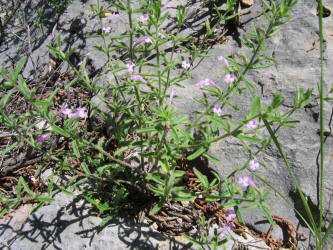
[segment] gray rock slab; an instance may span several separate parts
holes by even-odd
[[[96,214],[91,212],[91,207],[82,200],[76,201],[70,196],[60,193],[55,196],[55,202],[41,208],[31,215],[29,215],[33,208],[31,205],[25,205],[21,207],[9,217],[0,220],[0,248],[17,250],[36,249],[119,249],[186,249],[188,242],[181,238],[175,239],[168,239],[160,233],[154,230],[146,223],[141,224],[120,219],[113,220],[109,225],[104,228],[99,227],[102,219],[96,216]]]

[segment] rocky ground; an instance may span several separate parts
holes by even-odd
[[[90,212],[89,206],[82,201],[73,201],[71,197],[57,193],[55,202],[38,210],[35,214],[31,215],[32,205],[26,204],[1,220],[0,247],[13,249],[189,249],[193,246],[181,237],[169,238],[155,230],[153,222],[149,226],[147,221],[137,222],[119,219],[102,229],[98,227],[101,219]],[[54,43],[57,34],[61,32],[64,50],[77,46],[74,60],[78,61],[88,54],[89,61],[88,72],[93,75],[103,66],[105,59],[100,53],[93,50],[92,46],[101,42],[96,38],[86,38],[94,33],[98,26],[98,19],[91,13],[90,4],[96,4],[94,0],[74,0],[62,14],[46,8],[47,21],[41,29],[31,24],[36,17],[34,10],[43,1],[25,1],[19,8],[24,18],[9,23],[0,46],[0,59],[2,68],[16,65],[21,55],[30,55],[23,72],[25,79],[32,81],[36,78],[45,83],[46,89],[52,89],[52,78],[48,73],[51,58],[45,45]],[[316,6],[317,2],[313,0],[305,0],[299,2],[291,12],[293,19],[281,28],[280,32],[267,42],[267,54],[278,60],[277,64],[269,69],[249,71],[249,77],[256,85],[266,104],[270,103],[274,94],[281,93],[286,99],[282,111],[291,107],[293,98],[296,94],[296,88],[315,88],[313,96],[315,98],[318,92],[316,86],[320,78],[318,22]],[[283,144],[285,152],[303,190],[314,210],[317,203],[318,169],[317,157],[319,153],[319,102],[315,99],[308,107],[296,113],[293,118],[300,121],[296,129],[283,128],[278,135]],[[192,113],[200,107],[192,100],[202,94],[194,86],[204,76],[222,82],[224,72],[218,61],[216,56],[240,55],[242,52],[248,54],[245,48],[240,46],[238,36],[250,30],[253,22],[261,26],[265,26],[265,17],[260,13],[261,1],[255,0],[253,5],[242,7],[238,28],[218,32],[210,44],[210,53],[217,55],[195,62],[191,71],[192,79],[183,82],[184,89],[177,88],[176,93],[183,98],[175,99],[175,105],[193,118]],[[268,167],[257,171],[284,194],[301,211],[300,201],[291,178],[276,148],[271,146],[258,156]],[[279,225],[270,234],[273,238],[293,241],[297,234],[297,230],[309,237],[309,232],[299,221],[294,212],[272,191],[268,203]],[[333,109],[332,104],[325,104],[326,148],[326,168],[324,184],[325,210],[326,222],[333,218],[333,208],[331,201],[333,194],[333,140],[331,132],[331,124]],[[270,226],[259,210],[246,210],[244,217],[248,227],[245,232],[249,237],[246,242],[238,235],[232,232],[227,250],[245,244],[251,249],[264,249],[268,247],[262,240],[251,238],[249,229],[264,233],[269,232]],[[233,165],[242,163],[247,159],[247,155],[241,153],[236,141],[228,140],[211,149],[212,155],[222,160],[223,166],[211,163],[205,167],[214,168],[223,178],[233,171]],[[325,58],[325,91],[329,90],[332,84],[333,74],[332,66],[333,52],[333,16],[328,11],[324,20]],[[189,25],[182,34],[200,37],[198,32],[202,26],[208,8],[203,8],[200,1],[183,1],[194,15],[189,17]],[[127,21],[123,15],[113,22],[115,34],[126,32]],[[250,104],[250,97],[232,100],[245,112]],[[314,239],[310,237],[304,241],[298,241],[298,249],[307,249],[313,246]],[[333,1],[325,0],[324,4],[327,10],[333,10]],[[178,1],[172,1],[170,12],[174,14]],[[172,32],[172,18],[166,28],[167,32]],[[328,242],[327,249],[333,249],[333,237]]]

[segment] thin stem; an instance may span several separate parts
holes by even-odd
[[[323,16],[323,11],[322,0],[318,0],[319,18],[319,24],[320,46],[320,67],[321,71],[320,80],[320,90],[319,88],[320,94],[319,92],[320,98],[320,177],[319,196],[320,194],[319,201],[319,209],[320,211],[319,226],[318,230],[320,234],[320,238],[318,239],[317,240],[320,248],[321,250],[322,244],[322,232],[323,204],[323,188],[324,166],[324,106],[324,99],[323,101],[324,95],[324,79],[323,56],[323,24],[322,20]]]
[[[318,240],[318,233],[315,222],[313,216],[306,199],[303,193],[295,175],[283,151],[282,150],[281,146],[270,125],[267,120],[263,118],[263,120],[267,129],[275,144],[286,165],[293,180],[296,186],[298,192],[300,196],[305,209],[308,217],[309,217],[311,225],[312,230],[310,231],[314,231],[316,232],[315,236]]]

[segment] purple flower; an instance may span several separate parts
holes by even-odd
[[[218,233],[221,234],[229,230],[233,230],[231,229],[235,228],[235,224],[233,222],[229,222],[225,224],[224,227],[219,230]]]
[[[72,110],[66,107],[63,107],[59,112],[59,114],[62,114],[66,116],[70,119],[78,117],[83,118],[83,119],[88,118],[88,115],[85,110],[86,109],[85,107],[81,108],[79,107],[75,113],[72,112]]]
[[[169,103],[171,104],[173,100],[175,92],[174,87],[172,87],[170,88],[170,92]]]
[[[221,116],[222,114],[222,110],[220,106],[216,105],[215,105],[213,109],[212,109],[215,114],[216,112],[217,116]]]
[[[227,74],[224,79],[224,82],[227,83],[231,83],[235,81],[236,79],[235,75],[233,74]]]
[[[77,107],[77,110],[75,114],[76,114],[76,116],[81,118],[84,119],[88,118],[88,115],[86,111],[86,109],[84,106],[83,108],[79,107],[78,109]]]
[[[250,169],[253,171],[257,170],[260,166],[258,160],[255,158],[249,162]]]
[[[236,218],[236,213],[235,215],[234,207],[232,207],[228,209],[225,213],[227,222],[232,222],[233,219]]]
[[[132,73],[136,67],[136,65],[131,61],[127,64],[126,65],[127,69],[129,73]]]
[[[142,41],[138,40],[134,40],[136,41],[133,41],[132,47],[135,48],[139,48],[141,45]]]
[[[205,79],[200,81],[199,81],[196,85],[200,87],[200,88],[205,87],[211,86],[216,87],[218,86],[215,84],[215,82],[208,78]]]
[[[46,138],[50,136],[52,134],[48,133],[47,134],[37,135],[36,138],[36,143],[38,144],[42,144]]]
[[[187,59],[182,62],[182,67],[185,69],[189,69],[191,66],[189,59]]]
[[[200,226],[199,228],[199,232],[202,233],[204,232],[204,228]]]
[[[144,14],[140,16],[139,21],[142,23],[146,23],[148,21],[149,17],[147,12],[144,12],[146,13],[142,13]]]
[[[250,187],[256,188],[256,186],[253,181],[252,181],[250,177],[246,176],[242,177],[241,176],[238,180],[238,184],[246,188],[249,186],[252,186]]]
[[[61,110],[57,113],[62,114],[66,116],[68,116],[72,114],[72,110],[68,108],[65,106],[62,108],[61,109]]]
[[[75,113],[70,113],[69,115],[68,113],[68,118],[71,119],[75,118],[76,116],[77,118],[77,114]]]
[[[163,34],[159,32],[158,35],[161,39],[166,39],[166,36]]]
[[[167,3],[161,8],[161,12],[162,12],[171,7],[170,3],[169,2],[171,1],[167,1]]]
[[[228,63],[228,59],[227,61],[224,57],[221,56],[218,56],[218,60],[220,61],[224,61],[223,62],[228,68],[230,66],[229,61]]]
[[[131,78],[132,81],[141,81],[141,82],[146,84],[147,82],[142,76],[138,75],[132,75]]]
[[[254,129],[258,127],[259,123],[255,120],[250,120],[252,121],[249,121],[247,125],[246,125],[248,129]]]
[[[110,26],[106,26],[106,24],[103,28],[103,31],[106,33],[110,33],[111,31],[111,27]]]
[[[120,16],[119,15],[119,14],[115,12],[113,12],[110,17],[109,20],[109,22],[112,22],[113,19]],[[106,33],[107,33],[107,32],[106,31]]]
[[[76,65],[79,67],[83,64],[83,60],[79,61],[80,62]]]
[[[144,37],[143,41],[144,43],[148,43],[153,44],[152,40],[147,36],[145,37]]]

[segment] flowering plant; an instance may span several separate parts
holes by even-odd
[[[130,32],[120,36],[113,36],[112,22],[120,16],[114,12],[108,20],[103,19],[104,7],[97,1],[97,5],[92,7],[93,12],[100,20],[100,32],[94,36],[101,38],[102,44],[94,47],[106,55],[106,68],[97,76],[91,77],[86,70],[87,56],[75,66],[70,59],[73,51],[62,51],[60,34],[56,46],[49,46],[50,52],[53,56],[67,63],[76,75],[64,90],[75,84],[85,89],[107,107],[108,111],[102,110],[101,106],[88,99],[85,104],[74,109],[64,106],[55,112],[53,98],[61,89],[56,88],[46,101],[38,100],[35,95],[37,89],[30,89],[20,73],[26,58],[21,60],[16,69],[7,75],[8,86],[16,88],[32,105],[34,110],[17,119],[5,112],[5,105],[14,92],[12,88],[0,101],[1,123],[14,130],[22,141],[44,154],[45,159],[56,162],[60,172],[72,172],[71,180],[64,187],[55,184],[53,178],[57,173],[51,174],[47,197],[33,193],[21,178],[17,199],[8,199],[1,195],[1,201],[9,204],[0,214],[1,216],[22,199],[21,186],[30,195],[30,199],[38,199],[41,206],[52,200],[52,196],[58,189],[70,194],[75,188],[81,191],[80,195],[95,206],[103,217],[103,226],[122,208],[122,201],[128,196],[131,188],[142,189],[148,187],[158,199],[149,213],[158,213],[169,200],[192,201],[202,196],[207,202],[220,201],[222,208],[229,209],[226,215],[226,224],[214,237],[215,246],[226,242],[218,240],[218,235],[225,231],[234,228],[233,219],[243,223],[241,210],[258,207],[273,225],[273,220],[269,213],[269,206],[265,203],[268,193],[261,185],[254,183],[261,177],[255,172],[264,164],[259,161],[261,151],[273,142],[278,145],[276,135],[281,128],[291,123],[290,117],[292,113],[309,103],[312,90],[299,89],[292,108],[283,114],[278,108],[285,102],[281,95],[275,95],[270,105],[264,106],[256,92],[255,85],[245,78],[249,70],[269,67],[276,61],[264,54],[265,41],[277,33],[280,25],[286,23],[292,17],[287,13],[297,2],[293,0],[282,0],[278,6],[273,0],[268,3],[262,0],[264,6],[263,13],[269,23],[265,30],[254,26],[253,31],[248,33],[249,39],[241,38],[242,43],[252,53],[250,59],[243,55],[231,57],[219,54],[217,58],[226,72],[222,82],[204,77],[194,85],[202,94],[201,98],[194,99],[201,105],[191,122],[188,115],[175,108],[176,99],[181,96],[177,89],[182,86],[182,80],[191,79],[191,68],[196,59],[206,57],[205,40],[212,35],[218,24],[224,24],[237,15],[233,11],[238,0],[227,0],[226,8],[222,10],[215,6],[218,22],[212,26],[207,18],[205,25],[207,33],[200,45],[184,46],[183,42],[193,39],[179,36],[187,14],[185,6],[181,5],[177,6],[176,33],[165,33],[163,28],[171,7],[169,2],[164,4],[160,1],[143,1],[141,8],[134,9],[130,0],[126,4],[121,0],[111,2],[119,13],[127,13]],[[186,172],[178,167],[178,161],[185,157],[189,162],[201,157],[218,164],[222,164],[210,151],[211,145],[230,137],[237,139],[250,158],[239,166],[234,166],[234,171],[224,178],[215,172],[213,181],[194,167],[194,172],[200,182],[199,189],[195,192],[182,185],[182,179]],[[252,98],[252,103],[242,119],[236,120],[225,112],[227,105],[236,112],[240,112],[238,106],[230,101],[234,94],[242,95],[245,90]],[[54,154],[52,147],[47,147],[48,139],[53,136],[66,143],[67,150]],[[90,122],[97,117],[105,121],[101,126],[111,126],[108,136],[99,136],[100,132]],[[33,119],[37,116],[42,117],[50,128],[35,135]],[[82,183],[97,182],[97,190],[92,191],[81,188]],[[98,84],[102,76],[112,76],[111,80],[104,85]],[[138,152],[139,163],[135,166],[129,156],[133,155]],[[114,55],[122,50],[124,58],[122,64]],[[271,136],[261,137],[259,131],[265,127]],[[162,46],[170,43],[170,54]],[[244,170],[255,177],[256,181],[247,175],[243,176]],[[5,153],[13,149],[18,144],[13,144]],[[152,55],[155,59],[154,63],[147,58]],[[180,56],[176,59],[177,52],[186,54]]]

